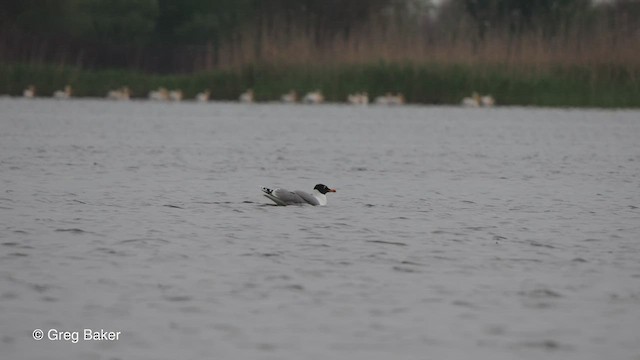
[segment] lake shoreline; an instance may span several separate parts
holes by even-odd
[[[431,105],[461,105],[462,99],[476,92],[480,95],[491,95],[498,105],[556,107],[601,108],[640,108],[640,84],[637,80],[638,70],[620,65],[583,66],[511,67],[498,64],[481,65],[430,63],[421,64],[372,62],[365,64],[341,64],[322,66],[292,65],[254,65],[241,68],[188,74],[148,74],[136,71],[111,69],[93,70],[50,65],[0,64],[0,95],[21,96],[26,88],[33,85],[36,97],[51,97],[54,92],[70,84],[73,97],[106,97],[108,92],[126,86],[131,89],[131,98],[147,98],[150,92],[162,88],[180,90],[184,99],[194,99],[199,92],[210,90],[210,100],[237,101],[241,93],[252,88],[256,102],[280,101],[283,94],[295,91],[299,99],[308,92],[319,90],[327,102],[345,103],[350,94],[367,92],[370,101],[387,93],[402,94],[407,103]]]

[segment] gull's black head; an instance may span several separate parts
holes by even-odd
[[[314,190],[318,190],[320,193],[325,194],[329,192],[336,192],[336,190],[334,189],[332,189],[323,184],[317,184],[314,188]]]

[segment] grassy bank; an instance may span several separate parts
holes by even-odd
[[[640,107],[640,69],[618,66],[582,67],[578,66],[514,67],[491,65],[428,63],[418,64],[371,63],[360,65],[351,64],[324,66],[247,66],[238,70],[224,70],[184,75],[158,75],[118,70],[95,71],[43,65],[0,64],[0,93],[18,97],[29,84],[37,87],[37,96],[46,97],[70,83],[74,97],[104,97],[108,91],[126,85],[130,87],[134,97],[144,98],[150,90],[160,87],[183,90],[186,100],[205,89],[210,89],[213,100],[235,100],[241,92],[249,88],[254,89],[257,101],[279,100],[281,94],[293,89],[300,94],[319,88],[330,102],[344,102],[348,93],[366,91],[372,97],[389,92],[402,92],[409,103],[436,104],[458,104],[462,98],[474,91],[484,94],[492,94],[500,105],[566,106],[575,107]]]

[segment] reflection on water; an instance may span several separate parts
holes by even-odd
[[[87,100],[62,102],[1,99],[0,124],[0,330],[3,353],[9,358],[255,358],[293,359],[308,358],[458,358],[501,359],[549,357],[567,359],[629,358],[636,356],[640,319],[639,210],[640,114],[636,111],[406,107],[401,108],[279,105],[117,103]],[[260,194],[260,186],[310,190],[318,182],[338,188],[326,207],[276,207]],[[85,328],[123,332],[118,341],[33,341],[33,329],[80,332]]]

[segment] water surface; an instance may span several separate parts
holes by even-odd
[[[4,357],[14,359],[389,359],[640,359],[640,112],[519,108],[467,109],[444,107],[382,107],[212,104],[1,99],[0,106],[0,342]],[[309,190],[318,182],[337,188],[326,207],[276,207],[260,194],[259,186]],[[32,339],[34,329],[82,332],[84,328],[122,332],[118,341],[61,341]]]

